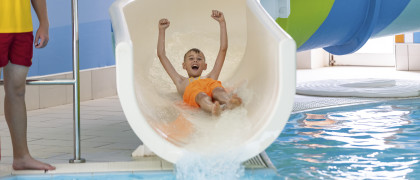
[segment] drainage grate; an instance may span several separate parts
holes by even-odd
[[[269,158],[265,152],[263,152],[258,155],[244,162],[243,164],[245,167],[246,168],[254,169],[265,168],[270,168],[275,169],[275,168],[271,162]]]

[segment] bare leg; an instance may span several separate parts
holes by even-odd
[[[211,113],[214,115],[219,116],[221,113],[220,103],[217,101],[214,103],[213,103],[211,98],[206,94],[202,92],[198,94],[195,99],[198,105],[199,103],[200,107],[200,108],[207,112]]]
[[[6,119],[11,135],[13,150],[13,154],[14,158],[13,163],[13,168],[16,170],[32,169],[43,170],[53,170],[56,168],[48,164],[43,163],[32,158],[29,152],[27,144],[27,120],[25,100],[25,90],[26,78],[29,68],[25,66],[17,65],[10,63],[4,67],[4,79],[5,99],[4,110]]]
[[[215,87],[212,92],[213,98],[214,99],[222,104],[226,104],[227,108],[229,109],[233,109],[241,105],[242,103],[242,99],[237,96],[236,94],[232,95],[232,97],[229,97],[228,93],[226,92],[224,88],[220,87]]]

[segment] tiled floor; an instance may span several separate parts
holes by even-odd
[[[171,164],[156,157],[144,158],[143,161],[133,161],[131,154],[141,143],[137,136],[134,134],[124,116],[118,97],[116,96],[89,101],[81,102],[81,157],[86,159],[88,163],[82,164],[69,164],[68,161],[73,158],[73,129],[72,104],[31,111],[28,112],[28,142],[31,153],[35,158],[53,164],[57,166],[57,171],[50,173],[75,172],[89,172],[92,167],[102,167],[103,171],[111,170],[114,171],[122,170],[123,166],[128,171],[154,168],[155,170],[164,169],[166,170],[174,168]],[[313,80],[349,78],[392,78],[420,80],[420,72],[415,72],[395,71],[394,68],[350,67],[330,67],[311,70],[297,70],[297,82]],[[25,173],[45,173],[42,171],[31,171],[17,172],[11,170],[12,156],[12,151],[9,131],[3,116],[0,119],[1,150],[2,156],[0,164],[0,177],[5,175]],[[304,96],[296,96],[296,103],[309,103],[312,101],[319,101],[319,98]]]
[[[91,162],[131,161],[131,153],[141,142],[133,132],[127,122],[121,108],[118,97],[111,97],[101,99],[83,102],[81,104],[81,147],[82,157]],[[31,154],[36,158],[51,163],[66,163],[69,159],[73,158],[74,151],[73,146],[73,125],[72,104],[60,106],[28,112],[28,144]],[[10,164],[12,161],[12,152],[10,136],[4,116],[0,120],[0,128],[2,148],[2,155],[1,164]]]
[[[81,102],[81,157],[86,159],[87,163],[77,167],[86,170],[85,165],[95,163],[96,167],[98,162],[128,162],[133,160],[131,154],[141,143],[138,137],[134,134],[124,116],[118,97],[116,96],[96,100]],[[71,104],[31,111],[28,112],[28,145],[33,158],[56,165],[60,173],[66,168],[58,168],[68,163],[74,157],[73,138],[73,108]],[[9,131],[3,115],[0,119],[1,150],[2,158],[0,164],[0,175],[10,175],[12,159],[12,149]],[[160,169],[162,162],[158,157],[146,158],[146,160],[153,163],[143,167],[156,167],[152,165],[157,163]],[[12,172],[14,174],[19,172]]]

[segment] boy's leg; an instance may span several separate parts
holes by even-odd
[[[228,94],[225,90],[225,89],[221,87],[217,87],[213,89],[212,94],[213,98],[218,101],[222,104],[227,104],[229,102],[230,98]]]
[[[205,111],[212,113],[212,114],[217,116],[220,115],[221,111],[219,102],[217,101],[214,103],[213,103],[211,98],[206,94],[204,92],[200,92],[195,98],[197,104],[199,104],[201,109],[202,109]]]
[[[5,99],[4,110],[7,123],[8,124],[12,140],[13,152],[14,159],[13,162],[13,168],[16,170],[30,169],[47,170],[51,170],[55,169],[55,167],[41,162],[34,159],[30,156],[27,144],[27,120],[25,100],[25,92],[26,78],[29,68],[25,66],[8,63],[4,68],[4,79]]]
[[[213,89],[212,93],[213,99],[214,99],[222,104],[226,104],[226,105],[228,109],[232,109],[241,105],[242,104],[242,100],[235,94],[231,97],[229,97],[229,96],[225,89],[221,87],[217,87]]]

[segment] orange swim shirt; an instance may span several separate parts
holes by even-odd
[[[220,81],[219,81],[209,78],[205,79],[201,79],[195,80],[188,85],[185,90],[183,97],[184,102],[194,107],[201,107],[196,103],[195,99],[198,93],[202,92],[206,93],[209,97],[212,97],[212,92],[214,88],[219,87],[223,87]]]

